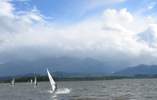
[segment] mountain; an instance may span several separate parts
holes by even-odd
[[[46,74],[46,70],[48,67],[50,71],[53,72],[60,72],[71,73],[88,74],[96,75],[103,74],[103,75],[111,72],[111,68],[104,64],[104,63],[94,59],[90,58],[83,58],[85,59],[70,57],[55,57],[53,58],[46,58],[30,61],[20,60],[16,60],[9,62],[1,64],[0,65],[0,76],[4,76],[19,75],[24,75],[30,73]]]
[[[113,73],[116,75],[126,75],[130,76],[137,75],[157,75],[157,65],[146,65],[142,64],[140,65],[139,65],[132,67],[127,68],[120,71]]]

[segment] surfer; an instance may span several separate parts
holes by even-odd
[[[57,90],[57,84],[55,84],[55,87],[54,94]]]

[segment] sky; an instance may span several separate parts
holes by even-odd
[[[120,63],[123,66],[124,63],[128,65],[147,64],[157,64],[156,60],[157,58],[157,17],[156,19],[157,11],[157,0],[0,0],[0,63],[3,63],[18,59],[17,60],[21,59],[26,60],[35,60],[40,58],[49,57],[57,57],[66,56],[84,58],[91,58],[99,60],[103,62],[107,61],[115,66]]]

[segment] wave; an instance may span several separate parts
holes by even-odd
[[[55,93],[53,91],[49,90],[48,92],[50,93],[59,94],[69,94],[71,91],[71,89],[67,88],[61,88],[57,89]]]
[[[59,88],[61,89],[57,89],[56,94],[69,94],[71,91],[71,89],[67,88]]]

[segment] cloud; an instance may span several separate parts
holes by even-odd
[[[157,46],[156,43],[157,45],[157,24],[150,24],[146,30],[144,32],[140,33],[139,34],[139,41],[140,41],[148,45],[149,46],[153,47],[153,48]]]
[[[105,28],[110,27],[112,32],[112,30],[122,31],[124,31],[124,32],[129,30],[125,28],[127,27],[125,26],[128,26],[128,24],[132,24],[132,23],[134,19],[132,15],[128,12],[126,8],[123,8],[125,9],[120,9],[122,10],[118,11],[114,9],[107,9],[104,13],[105,26],[106,25],[105,27],[107,27]]]
[[[75,23],[65,26],[58,25],[60,26],[55,25],[51,22],[45,21],[44,17],[37,8],[33,8],[32,10],[28,11],[22,11],[16,12],[12,9],[15,9],[11,3],[7,1],[2,1],[11,7],[7,14],[0,12],[0,15],[5,15],[0,17],[0,48],[1,60],[24,59],[28,60],[31,59],[38,59],[42,57],[51,56],[69,56],[86,57],[90,57],[104,61],[108,61],[115,66],[118,64],[122,64],[127,62],[127,64],[150,63],[154,63],[154,59],[157,57],[156,53],[157,47],[152,47],[143,42],[139,41],[140,40],[145,41],[145,37],[138,36],[140,32],[141,33],[147,34],[146,29],[150,27],[149,25],[153,22],[143,16],[137,16],[129,12],[126,8],[118,10],[114,9],[107,9],[103,12],[101,17],[97,18],[91,18]],[[153,35],[156,34],[156,31],[150,31]],[[152,29],[155,30],[156,26]],[[1,10],[5,9],[7,8],[3,8]]]
[[[10,0],[1,0],[0,5],[0,16],[12,16],[12,12],[14,11],[14,8],[12,4],[8,2],[10,2]]]

